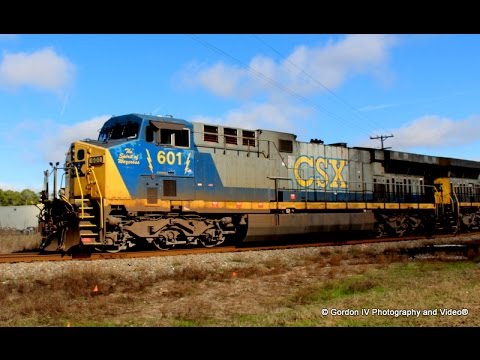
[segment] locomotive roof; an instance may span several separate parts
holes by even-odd
[[[135,113],[130,113],[132,114],[128,114],[116,116],[112,116],[108,121],[112,120],[112,119],[116,120],[120,120],[134,117],[135,118],[154,121],[159,121],[175,123],[185,125],[189,125],[192,123],[191,122],[181,119],[175,118],[169,115],[163,115],[165,116],[157,115],[150,115]]]
[[[383,150],[366,147],[350,147],[353,149],[366,150],[373,151],[374,159],[379,160],[387,160],[385,159],[421,163],[443,165],[449,165],[474,168],[480,168],[480,162],[476,161],[456,158],[451,158],[438,156],[434,156],[391,150]],[[146,120],[166,122],[178,124],[188,127],[190,127],[194,124],[199,124],[215,126],[238,128],[243,129],[243,127],[239,127],[220,124],[211,124],[197,121],[193,122],[182,119],[176,118],[170,115],[151,115],[134,113],[116,116],[112,116],[107,122],[114,120],[120,120],[131,118],[136,118],[139,120]],[[256,131],[263,131],[271,133],[282,134],[293,136],[295,140],[297,136],[295,134],[264,129],[256,129]],[[348,147],[343,143],[337,143],[333,144],[324,144],[328,146],[339,146]]]

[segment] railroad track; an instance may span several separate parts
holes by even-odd
[[[53,253],[41,254],[37,252],[28,252],[5,254],[0,254],[0,263],[11,263],[26,262],[49,261],[94,260],[140,258],[144,257],[167,256],[192,255],[198,254],[236,252],[272,250],[308,247],[319,247],[367,244],[391,242],[402,242],[418,240],[428,240],[451,238],[471,240],[472,233],[459,235],[447,234],[432,237],[418,236],[414,236],[399,238],[364,239],[314,242],[273,244],[256,244],[245,246],[223,246],[211,248],[197,248],[173,249],[166,251],[157,250],[137,251],[132,251],[116,253],[80,253],[69,255],[58,253]],[[480,234],[477,233],[475,242],[480,243]]]

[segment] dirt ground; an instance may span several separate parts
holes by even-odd
[[[480,326],[480,259],[475,252],[412,254],[392,245],[374,245],[281,250],[228,254],[213,254],[141,259],[67,262],[60,264],[49,263],[7,264],[0,269],[0,326],[135,327],[363,327],[476,327]]]

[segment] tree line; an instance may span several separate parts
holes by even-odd
[[[0,189],[0,206],[11,206],[30,205],[34,205],[40,202],[40,194],[28,189],[25,189],[21,191],[5,190]]]

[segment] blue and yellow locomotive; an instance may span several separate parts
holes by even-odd
[[[427,156],[393,151],[364,148],[350,148],[344,143],[326,145],[321,140],[313,139],[309,142],[297,141],[294,134],[265,130],[252,130],[180,120],[172,117],[129,114],[110,118],[103,126],[97,140],[84,140],[71,143],[64,166],[45,171],[45,187],[41,197],[44,207],[39,217],[44,249],[69,251],[76,246],[113,252],[123,250],[138,244],[152,244],[161,250],[180,245],[216,246],[231,238],[237,241],[257,241],[330,232],[363,232],[397,236],[440,229],[447,231],[478,228],[480,221],[480,162]],[[57,190],[57,170],[65,170],[62,183]],[[49,192],[49,178],[53,173],[53,192]]]

